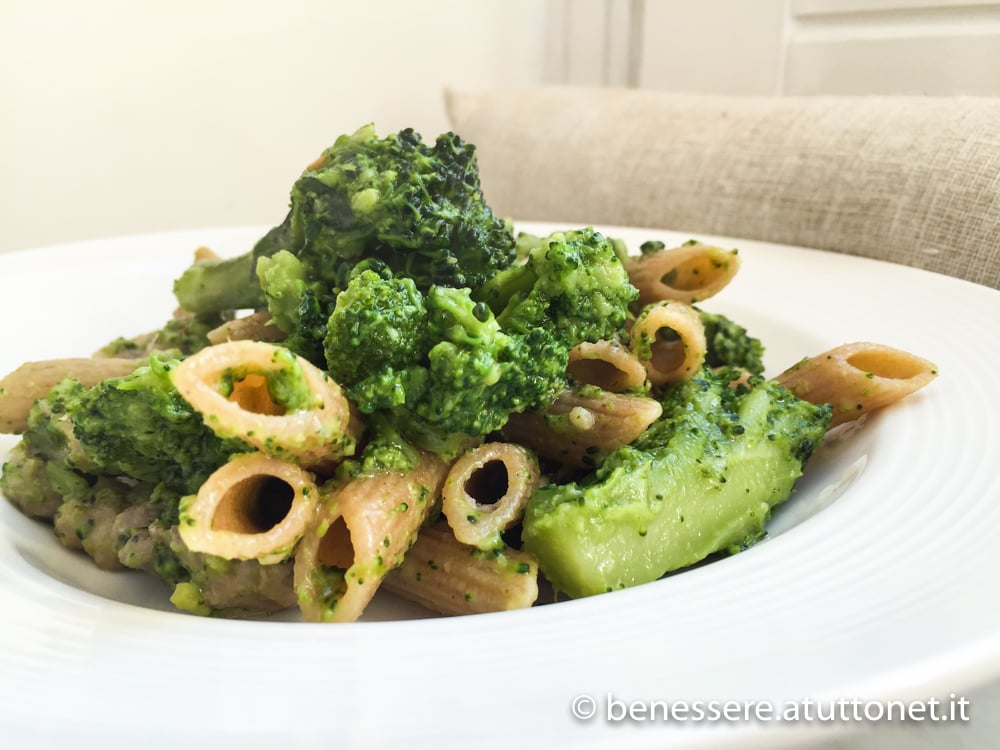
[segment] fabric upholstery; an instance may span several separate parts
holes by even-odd
[[[511,218],[654,227],[759,240],[830,250],[902,263],[1000,288],[1000,99],[892,97],[756,97],[706,96],[611,88],[545,87],[480,93],[446,92],[446,103],[453,130],[477,145],[485,195],[497,212]]]

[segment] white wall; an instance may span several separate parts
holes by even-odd
[[[282,218],[292,180],[335,136],[373,120],[383,134],[410,125],[432,138],[447,128],[441,93],[445,85],[471,89],[542,82],[552,67],[546,44],[552,21],[550,4],[533,0],[363,0],[173,0],[167,4],[121,0],[1,0],[0,19],[0,250],[100,236],[174,228],[275,222]]]
[[[698,0],[634,0],[634,12],[643,16],[636,42],[642,49],[634,83],[647,89],[728,94],[795,95],[837,94],[854,95],[880,94],[1000,96],[1000,2],[996,0]]]
[[[338,135],[373,120],[382,134],[410,125],[432,138],[447,127],[441,92],[447,86],[468,90],[547,83],[622,86],[732,94],[902,93],[1000,95],[1000,0],[174,0],[166,4],[131,0],[0,0],[0,251],[52,242],[164,229],[275,222],[284,214],[288,189],[302,167]]]

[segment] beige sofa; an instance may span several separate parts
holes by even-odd
[[[449,91],[445,98],[453,130],[477,145],[486,196],[498,213],[519,219],[641,226],[738,237],[830,250],[902,263],[1000,288],[1000,99],[888,97],[758,97],[702,96],[622,89],[550,87],[473,94]]]

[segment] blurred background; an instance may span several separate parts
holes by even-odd
[[[139,3],[126,0],[1,0],[0,15],[0,251],[64,241],[166,229],[274,223],[284,217],[289,187],[302,168],[339,135],[372,121],[382,134],[411,125],[430,139],[448,128],[442,97],[444,87],[467,91],[540,84],[629,87],[731,94],[1000,94],[1000,3],[977,0],[437,0],[365,0],[175,0],[170,3]]]

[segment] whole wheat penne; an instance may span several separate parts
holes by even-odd
[[[776,377],[776,381],[790,390],[798,397],[812,403],[829,403],[833,405],[833,425],[849,421],[899,400],[929,384],[938,374],[937,366],[931,362],[908,352],[877,343],[856,342],[839,346],[815,356],[803,359]]]
[[[316,622],[352,622],[360,616],[387,574],[401,563],[404,555],[413,544],[418,530],[428,517],[438,499],[448,466],[432,454],[422,454],[419,464],[411,472],[385,472],[353,478],[334,488],[325,498],[313,525],[300,542],[295,556],[294,583],[299,605],[305,619]]]
[[[353,453],[361,429],[352,417],[351,408],[340,386],[320,369],[283,347],[265,342],[233,341],[208,347],[185,359],[171,373],[173,383],[182,396],[203,415],[207,426],[222,437],[237,437],[271,455],[316,470],[326,470],[344,456]]]
[[[210,344],[220,344],[229,341],[248,340],[267,341],[271,342],[284,340],[288,335],[276,326],[271,324],[271,314],[264,309],[245,316],[228,321],[206,334]]]
[[[442,510],[456,538],[464,544],[486,549],[493,549],[502,545],[501,533],[520,520],[525,504],[539,485],[541,476],[537,460],[533,454],[522,446],[510,443],[488,442],[458,457],[448,472],[442,491]]]
[[[654,399],[643,396],[609,393],[591,385],[563,392],[544,412],[528,412],[512,415],[501,432],[506,440],[527,446],[539,455],[582,468],[592,468],[601,463],[614,450],[633,441],[662,414],[662,406]]]
[[[570,376],[579,383],[597,386],[606,391],[613,392],[623,392],[642,388],[646,381],[647,376],[645,368],[632,351],[617,341],[581,342],[570,351],[567,370]]]
[[[727,250],[694,241],[679,247],[657,250],[628,258],[625,264],[631,283],[639,289],[638,306],[644,306],[660,300],[674,300],[692,304],[705,300],[719,293],[733,278],[740,268],[740,260],[736,250]]]
[[[386,590],[441,614],[448,615],[478,614],[530,607],[538,598],[538,564],[530,554],[509,548],[486,551],[460,543],[445,522],[440,521],[421,530],[415,543],[405,557],[402,564],[387,577],[384,583]]]
[[[59,359],[27,362],[0,380],[0,433],[20,433],[26,429],[28,415],[35,401],[46,396],[53,387],[67,377],[73,377],[89,388],[108,378],[128,375],[139,366],[134,359],[110,358],[65,358]]]
[[[632,351],[645,368],[651,385],[658,386],[681,381],[693,376],[705,361],[707,346],[703,324],[696,310],[686,303],[673,301],[660,301],[646,306],[637,317],[630,330],[630,346]]]
[[[262,564],[274,564],[288,559],[314,517],[319,501],[319,493],[311,474],[297,465],[258,453],[238,455],[211,474],[195,495],[182,500],[180,506],[179,532],[186,546],[192,551],[206,553],[227,559],[256,560]]]

